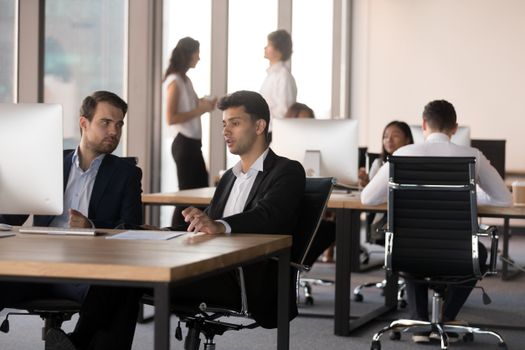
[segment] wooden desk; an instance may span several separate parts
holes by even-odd
[[[290,249],[292,241],[291,236],[254,234],[216,235],[189,234],[166,241],[150,241],[108,240],[103,237],[52,236],[17,233],[14,237],[0,238],[0,280],[43,282],[69,282],[129,286],[153,288],[155,297],[155,349],[169,349],[170,297],[170,287],[230,269],[234,267],[273,256],[279,257],[278,335],[278,349],[289,349],[288,297]]]
[[[333,193],[327,207],[336,211],[336,243],[337,247],[336,262],[336,274],[334,319],[334,331],[336,335],[348,336],[352,331],[374,319],[396,308],[397,304],[397,281],[392,277],[388,277],[384,305],[358,318],[350,317],[350,298],[351,272],[360,272],[360,217],[362,212],[386,212],[386,204],[374,206],[362,205],[358,194],[345,194]],[[145,205],[207,205],[210,201],[215,190],[213,187],[167,193],[142,194],[142,200]],[[478,215],[482,217],[490,217],[503,218],[505,223],[503,233],[503,242],[502,257],[508,258],[509,224],[509,219],[525,219],[525,207],[510,207],[506,208],[486,206],[479,206]],[[506,279],[511,277],[508,271],[508,263],[502,260],[502,278]]]

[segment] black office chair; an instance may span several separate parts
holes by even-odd
[[[244,283],[244,276],[241,268],[239,268],[239,281],[241,289],[241,310],[226,309],[201,303],[198,310],[193,309],[189,310],[182,308],[178,305],[173,311],[179,317],[181,322],[186,323],[188,330],[184,345],[184,350],[197,350],[200,345],[200,333],[205,337],[204,350],[215,350],[214,337],[227,331],[257,328],[258,324],[254,321],[247,324],[242,324],[226,322],[220,319],[226,317],[239,317],[251,319]],[[333,178],[307,178],[303,197],[301,202],[299,222],[297,229],[293,234],[293,240],[291,257],[293,270],[308,271],[310,267],[303,265],[309,251],[315,243],[316,232],[324,212],[334,184]],[[178,324],[175,334],[177,339],[182,340],[182,332]],[[146,303],[152,302],[146,299]]]
[[[8,306],[10,309],[25,310],[25,312],[9,312],[0,326],[0,332],[8,333],[10,328],[9,321],[9,316],[16,315],[29,315],[40,316],[44,321],[44,325],[42,328],[42,340],[45,341],[47,332],[52,328],[60,328],[63,322],[71,320],[72,316],[80,311],[81,303],[75,300],[64,298],[53,298],[42,298],[25,300]],[[120,158],[135,165],[139,162],[137,157],[122,157]],[[74,150],[64,150],[64,155]]]
[[[386,332],[392,331],[391,339],[400,340],[402,331],[433,332],[439,335],[442,349],[448,349],[448,332],[464,334],[463,340],[473,340],[473,334],[488,334],[497,338],[500,347],[506,348],[504,340],[498,333],[473,327],[442,322],[443,293],[448,286],[454,285],[458,286],[466,282],[481,279],[486,275],[496,273],[496,261],[498,237],[494,227],[478,227],[477,215],[475,171],[475,158],[467,157],[389,157],[390,169],[388,197],[388,227],[386,235],[385,264],[388,273],[402,275],[412,278],[417,282],[426,284],[434,291],[432,301],[432,321],[408,320],[404,319],[395,321],[374,335],[371,346],[372,350],[381,350],[380,338]],[[492,237],[490,260],[489,266],[480,267],[478,259],[478,237],[488,235]],[[489,303],[490,299],[484,294],[484,302]]]

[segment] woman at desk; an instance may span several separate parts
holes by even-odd
[[[414,143],[413,137],[410,128],[407,123],[395,120],[385,126],[382,136],[382,151],[379,157],[375,159],[367,173],[365,168],[360,168],[358,177],[360,186],[364,188],[385,162],[387,157],[395,152],[399,148],[406,145]]]
[[[375,175],[386,161],[388,156],[392,155],[397,149],[406,145],[414,143],[413,137],[409,125],[405,122],[394,120],[386,125],[382,134],[382,150],[378,158],[373,161],[367,174],[366,168],[360,168],[358,176],[360,187],[365,187]],[[386,215],[370,213],[371,214],[367,214],[367,236],[370,235],[370,241],[380,244],[384,243],[384,235],[377,237],[376,232],[380,228],[386,223]]]
[[[201,140],[202,134],[200,117],[205,113],[210,112],[215,108],[217,98],[198,98],[191,81],[186,74],[189,69],[195,67],[200,59],[199,42],[189,37],[181,38],[173,50],[169,61],[169,65],[164,76],[164,84],[166,91],[166,116],[168,125],[175,137],[172,144],[172,155],[176,165],[178,182],[180,190],[204,187],[208,187],[208,175],[201,149]],[[173,214],[172,227],[182,222],[181,209],[177,208]]]

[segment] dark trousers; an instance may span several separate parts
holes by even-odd
[[[92,286],[85,299],[75,331],[71,335],[71,339],[78,349],[85,350],[131,350],[139,307],[139,302],[144,292],[151,294],[151,291],[142,289],[104,286]],[[240,290],[235,271],[209,277],[205,279],[175,287],[171,292],[171,302],[175,309],[180,305],[197,308],[200,303],[204,301],[208,305],[239,309],[241,304]]]
[[[10,307],[17,303],[33,299],[50,298],[60,298],[73,300],[81,303],[85,297],[89,287],[87,284],[59,283],[33,283],[11,282],[0,282],[0,310],[6,307]]]
[[[172,144],[172,155],[176,165],[178,182],[180,190],[199,188],[208,186],[208,175],[201,149],[202,145],[200,140],[189,138],[179,133],[175,138]],[[172,226],[180,225],[184,223],[181,213],[184,208],[177,207],[173,215],[172,222]]]
[[[428,285],[423,281],[417,281],[410,278],[405,278],[406,283],[407,301],[410,312],[410,317],[413,319],[429,321],[428,300]],[[468,298],[477,281],[473,280],[460,285],[449,285],[445,290],[443,310],[443,322],[455,320],[460,310]],[[485,266],[487,258],[487,252],[485,246],[481,243],[478,245],[480,266]]]

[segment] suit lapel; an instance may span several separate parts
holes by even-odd
[[[219,198],[217,200],[216,205],[213,205],[210,209],[210,216],[215,219],[220,219],[223,215],[224,209],[228,199],[234,183],[236,179],[236,177],[231,170],[224,175],[229,177],[225,179],[226,183],[224,186],[224,190],[220,192]]]
[[[111,154],[107,154],[104,158],[97,173],[90,200],[88,212],[88,217],[92,218],[96,216],[95,213],[99,203],[116,169],[115,164],[115,158]]]
[[[65,151],[63,167],[63,188],[64,192],[65,192],[67,185],[70,172],[72,163],[72,159],[74,152],[74,151],[69,150],[70,153],[66,153],[66,151]]]
[[[248,207],[253,199],[254,199],[259,190],[259,188],[264,179],[270,172],[274,164],[277,157],[273,151],[270,148],[264,161],[263,166],[263,171],[258,173],[251,189],[245,205],[244,209]]]

